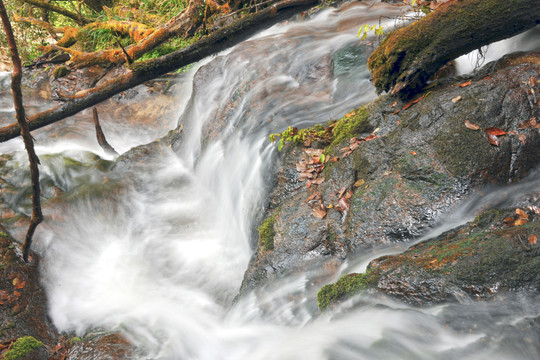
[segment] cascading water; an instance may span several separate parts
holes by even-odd
[[[340,10],[326,10],[310,21],[278,25],[211,61],[197,72],[194,92],[181,117],[183,128],[181,139],[171,148],[157,142],[120,161],[112,171],[81,167],[74,173],[55,169],[55,156],[45,156],[43,173],[61,178],[74,195],[46,209],[47,220],[36,233],[35,248],[43,255],[42,276],[48,294],[51,318],[60,330],[82,332],[95,328],[118,329],[140,348],[140,359],[478,359],[534,359],[538,333],[531,333],[529,339],[515,339],[514,328],[528,319],[539,319],[540,305],[523,296],[485,304],[474,303],[454,304],[418,309],[379,298],[359,296],[343,304],[338,311],[317,315],[313,289],[309,289],[310,273],[281,280],[233,303],[252,252],[250,244],[254,222],[264,203],[264,190],[276,149],[266,141],[268,134],[293,126],[306,126],[342,116],[347,111],[376,97],[365,66],[357,61],[366,51],[355,36],[359,24],[379,22],[379,17],[399,15],[399,8],[382,4],[371,7],[360,3]],[[149,141],[146,134],[137,137],[135,129],[129,132],[129,142],[121,143],[125,128],[105,122],[110,142],[120,150]],[[71,149],[68,142],[60,149],[81,162],[89,160],[83,149],[102,154],[86,140]],[[41,155],[58,152],[43,136]],[[3,151],[21,146],[11,142]],[[88,128],[87,139],[91,139],[94,133]],[[531,190],[519,188],[516,193],[525,193]],[[12,161],[24,162],[23,155]]]

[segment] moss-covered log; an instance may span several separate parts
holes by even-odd
[[[396,30],[389,34],[378,48],[369,58],[368,66],[373,76],[373,80],[378,92],[389,91],[393,88],[392,93],[397,94],[402,98],[409,98],[420,90],[437,70],[449,61],[487,44],[513,36],[535,26],[540,23],[540,8],[538,0],[460,0],[446,3],[433,12],[413,24]]]
[[[167,73],[195,62],[233,46],[247,39],[257,31],[268,27],[295,14],[306,10],[318,4],[319,0],[287,0],[275,4],[270,7],[248,16],[216,31],[187,47],[153,60],[136,63],[132,66],[132,70],[125,75],[111,80],[95,88],[79,92],[67,102],[60,106],[31,116],[27,119],[31,131],[45,126],[73,115],[80,111],[97,104],[121,92]],[[18,124],[14,123],[0,128],[0,143],[19,136],[20,130]]]

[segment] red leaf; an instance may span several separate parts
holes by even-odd
[[[414,156],[416,156],[416,152],[414,151],[410,151],[410,153]]]
[[[500,136],[508,134],[507,133],[507,132],[497,127],[489,127],[485,129],[485,132],[490,135]]]
[[[374,134],[372,134],[368,136],[365,139],[365,141],[368,141],[379,138],[380,137]]]
[[[459,84],[459,87],[466,87],[470,85],[471,85],[472,81],[470,80],[467,82]]]

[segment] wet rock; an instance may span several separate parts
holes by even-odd
[[[304,149],[298,145],[286,146],[265,217],[274,216],[274,247],[270,250],[258,249],[249,265],[241,290],[241,294],[285,274],[296,273],[315,263],[321,266],[332,262],[336,271],[344,260],[365,252],[375,246],[411,240],[419,236],[459,200],[485,185],[515,183],[526,177],[540,163],[540,137],[536,129],[522,127],[532,118],[540,115],[539,106],[532,106],[527,82],[540,71],[540,53],[509,55],[475,75],[465,78],[444,79],[433,84],[421,100],[413,104],[403,104],[388,96],[379,99],[365,108],[352,112],[339,122],[365,115],[365,126],[345,127],[340,140],[326,147],[326,158],[339,157],[339,161],[326,163],[321,176],[325,181],[308,189],[294,167],[302,158]],[[424,274],[414,274],[418,278],[414,283],[423,298],[439,301],[446,298],[447,281],[443,277],[435,280]],[[322,219],[314,217],[308,201],[315,192],[319,192],[328,214]],[[518,133],[501,137],[499,146],[490,145],[483,129],[496,127]],[[401,283],[392,276],[383,278],[381,285],[390,293],[406,293]],[[378,129],[373,140],[363,142],[348,154],[340,149],[350,147],[349,138],[365,139],[374,129]],[[338,210],[343,189],[352,192],[346,211]],[[465,120],[478,125],[481,130],[474,131],[465,126]],[[457,85],[471,79],[471,85],[463,87]],[[518,135],[525,135],[526,143],[519,141]],[[452,102],[459,95],[462,101]]]

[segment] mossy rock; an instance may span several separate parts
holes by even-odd
[[[369,288],[375,286],[378,280],[379,276],[378,272],[369,271],[364,274],[355,273],[346,275],[342,277],[335,283],[326,285],[320,289],[317,295],[318,305],[320,310],[323,311],[339,302],[344,300]]]
[[[260,227],[258,228],[259,234],[258,244],[259,248],[265,251],[269,251],[274,249],[274,238],[276,234],[274,227],[275,221],[279,211],[277,211],[272,215],[264,220]]]
[[[11,347],[3,356],[3,360],[10,360],[19,359],[25,356],[42,347],[43,343],[37,340],[31,336],[26,336],[18,339],[13,343]]]

